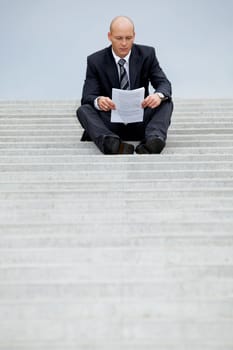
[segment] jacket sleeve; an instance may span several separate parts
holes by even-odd
[[[101,88],[100,83],[98,77],[98,71],[89,56],[87,59],[87,64],[86,75],[83,87],[82,93],[81,104],[89,104],[94,105],[94,101],[97,97],[101,95]]]
[[[154,47],[153,49],[152,47],[151,56],[151,60],[149,78],[150,82],[152,86],[155,89],[155,93],[157,91],[163,93],[166,97],[171,98],[172,93],[172,89],[171,84],[166,75],[160,66],[159,62],[156,56]]]

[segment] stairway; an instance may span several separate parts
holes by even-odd
[[[233,350],[233,100],[192,100],[176,99],[174,111],[166,148],[161,155],[124,155],[108,156],[101,154],[91,142],[79,142],[82,130],[74,114],[79,101],[0,101],[0,350],[199,350]]]

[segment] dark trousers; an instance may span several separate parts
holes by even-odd
[[[143,122],[130,123],[126,125],[122,123],[112,123],[110,120],[111,116],[111,112],[105,112],[96,110],[94,107],[88,104],[81,105],[77,110],[77,116],[80,123],[85,130],[83,140],[92,140],[102,152],[103,150],[103,140],[105,136],[113,136],[125,141],[142,141],[149,138],[158,137],[166,141],[168,129],[171,121],[171,117],[173,109],[173,103],[170,99],[161,103],[160,106],[154,109],[146,108],[144,112]]]

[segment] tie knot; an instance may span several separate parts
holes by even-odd
[[[126,61],[125,59],[121,58],[118,62],[118,64],[122,67],[123,67]]]

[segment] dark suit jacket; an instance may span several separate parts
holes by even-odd
[[[118,72],[115,60],[112,54],[112,47],[110,46],[94,53],[87,57],[87,66],[86,77],[83,88],[81,104],[89,104],[94,105],[94,100],[99,96],[105,96],[112,97],[112,88],[120,88]],[[137,89],[135,88],[145,87],[145,96],[149,95],[149,81],[154,89],[162,93],[169,98],[171,97],[171,85],[165,74],[161,68],[158,61],[153,47],[135,44],[133,44],[129,61],[129,67],[130,85],[131,89]]]

